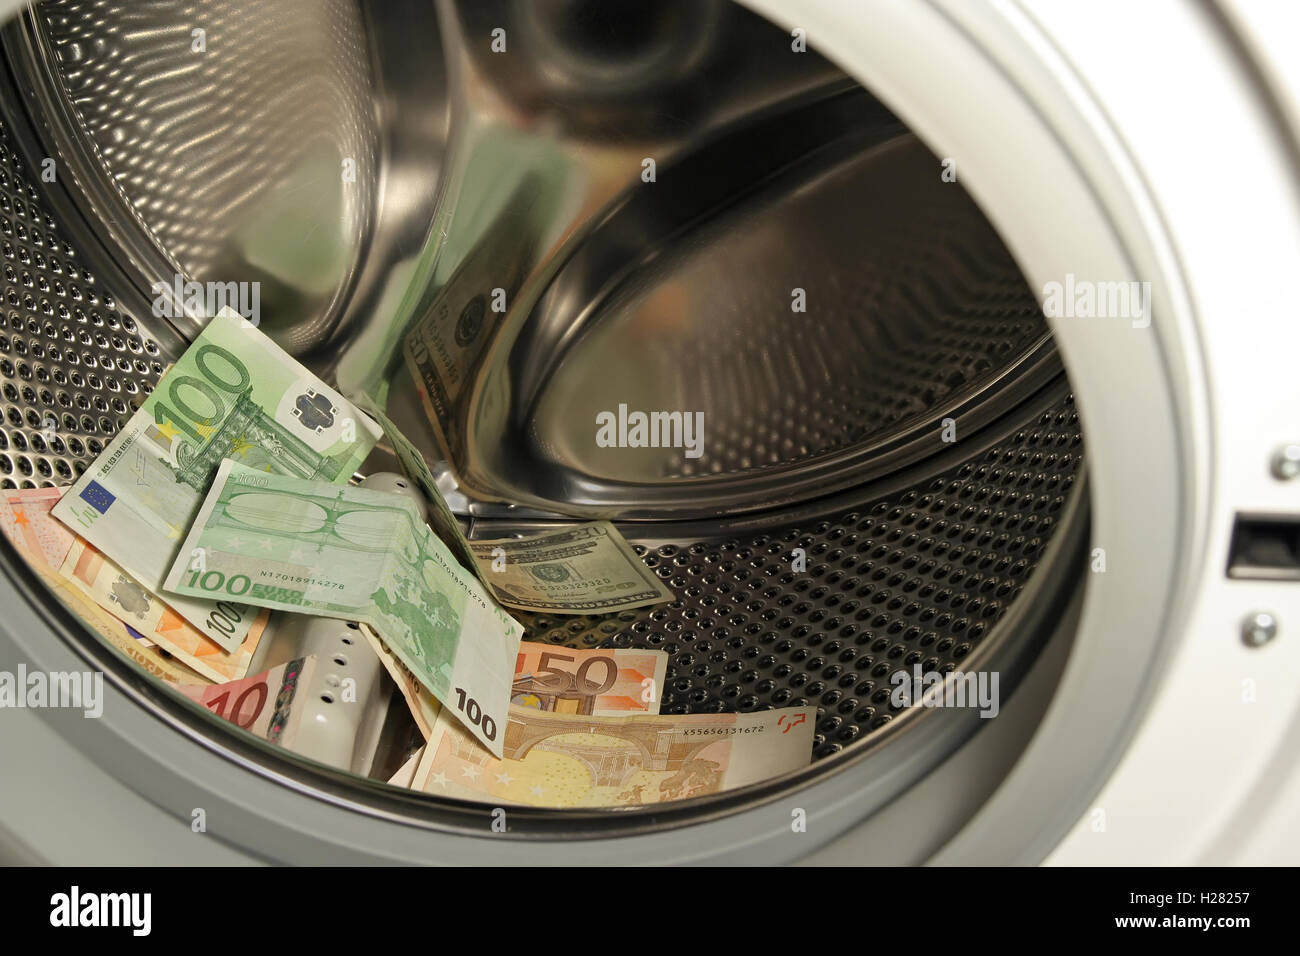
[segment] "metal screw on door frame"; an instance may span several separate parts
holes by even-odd
[[[1247,616],[1242,622],[1241,631],[1242,640],[1247,646],[1258,647],[1267,643],[1275,637],[1278,631],[1277,619],[1269,612],[1256,612]]]
[[[1300,477],[1300,443],[1289,443],[1281,447],[1275,452],[1272,463],[1272,473],[1277,479],[1287,481]]]

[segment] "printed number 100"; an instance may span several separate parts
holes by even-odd
[[[236,597],[246,593],[251,588],[251,580],[247,575],[241,574],[232,575],[227,579],[222,572],[215,570],[204,572],[196,570],[190,572],[188,586],[206,591],[224,591]]]
[[[497,734],[497,725],[493,719],[483,714],[480,706],[476,700],[469,698],[463,688],[454,688],[458,697],[457,708],[462,712],[472,725],[480,727],[485,737],[490,741],[494,741]]]
[[[156,425],[168,423],[187,436],[195,448],[201,448],[206,442],[198,427],[212,428],[226,419],[228,401],[234,403],[250,385],[251,377],[249,371],[234,353],[213,344],[205,344],[199,348],[194,357],[192,370],[200,372],[202,378],[190,374],[168,375],[163,379],[168,385],[166,397],[171,405],[164,403],[158,395],[153,398],[153,412]]]

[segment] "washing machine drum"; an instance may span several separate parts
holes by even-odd
[[[1148,328],[1185,305],[1167,273],[1146,272],[1125,315],[1088,318],[1071,282],[1129,279],[1160,243],[1097,185],[1101,153],[1059,131],[1083,106],[1053,99],[1064,87],[1019,40],[1052,24],[977,18],[977,4],[753,4],[774,20],[732,2],[301,2],[131,5],[48,0],[14,13],[3,31],[0,215],[4,300],[0,310],[0,486],[46,489],[74,482],[107,447],[222,300],[341,394],[386,394],[388,414],[421,450],[471,538],[496,538],[610,518],[675,598],[670,603],[582,617],[518,611],[525,639],[568,648],[650,648],[668,655],[660,711],[671,716],[815,707],[808,765],[740,788],[643,807],[503,809],[388,785],[424,740],[406,704],[347,623],[297,617],[264,643],[254,668],[316,654],[326,663],[297,748],[277,747],[188,702],[106,641],[84,603],[6,546],[1,650],[8,670],[103,672],[103,714],[96,719],[52,709],[6,714],[7,765],[31,767],[0,805],[9,856],[45,860],[544,861],[605,861],[924,861],[948,845],[951,860],[1040,860],[1085,810],[1127,734],[1165,633],[1190,492],[1177,354]],[[993,707],[907,706],[894,692],[899,674],[995,676]],[[963,833],[1009,787],[1020,786],[1020,819],[995,847]],[[431,326],[459,350],[426,355],[418,382],[403,359]],[[396,488],[391,447],[381,442],[357,477]],[[331,688],[350,675],[361,705],[345,708]],[[1064,680],[1078,656],[1106,664]],[[669,426],[637,437],[637,416]],[[1065,789],[1026,798],[1048,776]]]

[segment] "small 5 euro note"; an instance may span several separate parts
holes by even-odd
[[[128,624],[155,644],[213,682],[222,683],[246,676],[253,656],[267,630],[270,611],[264,608],[243,607],[253,620],[239,646],[230,652],[206,637],[181,617],[160,597],[142,586],[83,540],[73,542],[59,572],[99,605]],[[234,604],[215,612],[224,615],[238,613]],[[241,622],[232,619],[231,626]]]
[[[267,627],[270,611],[262,608],[245,608],[253,619],[242,642],[231,652],[207,638],[177,614],[169,604],[149,590],[50,515],[66,488],[19,490],[4,493],[3,507],[25,539],[38,546],[46,563],[57,560],[52,568],[63,580],[107,612],[131,627],[133,632],[208,680],[219,683],[244,677]]]

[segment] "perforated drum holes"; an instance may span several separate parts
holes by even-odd
[[[679,599],[671,604],[599,617],[574,618],[515,612],[526,628],[524,639],[578,647],[648,647],[670,653],[662,710],[666,713],[745,711],[812,704],[819,706],[814,757],[826,757],[886,725],[898,709],[890,705],[889,673],[919,663],[925,671],[950,672],[982,642],[1023,588],[1043,554],[1082,461],[1079,421],[1071,399],[1064,399],[1035,422],[978,458],[895,496],[806,525],[743,538],[635,548],[647,564],[672,587]],[[789,555],[797,546],[807,553],[807,572],[791,573]]]
[[[627,533],[649,567],[678,595],[672,604],[596,617],[554,617],[515,611],[528,639],[580,647],[648,647],[671,655],[661,704],[665,713],[745,711],[809,704],[818,708],[814,755],[823,759],[881,729],[893,719],[888,676],[902,666],[949,673],[981,647],[1040,562],[1083,458],[1074,405],[1066,399],[984,455],[884,500],[869,500],[818,521],[743,537],[676,542],[647,549]],[[145,317],[127,315],[61,236],[0,127],[0,488],[66,484],[80,474],[152,390],[170,356],[146,333]],[[708,458],[672,460],[670,473],[757,471],[844,447],[938,403],[1025,348],[1042,326],[1035,302],[1022,300],[1023,282],[1007,261],[973,266],[966,297],[936,321],[933,335],[899,352],[889,381],[854,380],[799,396],[776,390],[758,403],[722,402],[735,418],[712,423]],[[349,667],[356,628],[343,627],[333,667]],[[339,693],[331,688],[321,701],[334,704]]]
[[[58,236],[56,223],[45,209],[38,189],[28,180],[5,129],[0,126],[0,255],[3,266],[0,311],[0,434],[6,454],[0,461],[0,488],[50,486],[70,482],[103,447],[103,440],[117,432],[139,405],[138,397],[148,393],[164,367],[158,362],[148,363],[127,356],[160,354],[158,345],[144,333],[135,318],[120,313],[114,296],[101,289],[94,275],[78,264],[76,248]]]

